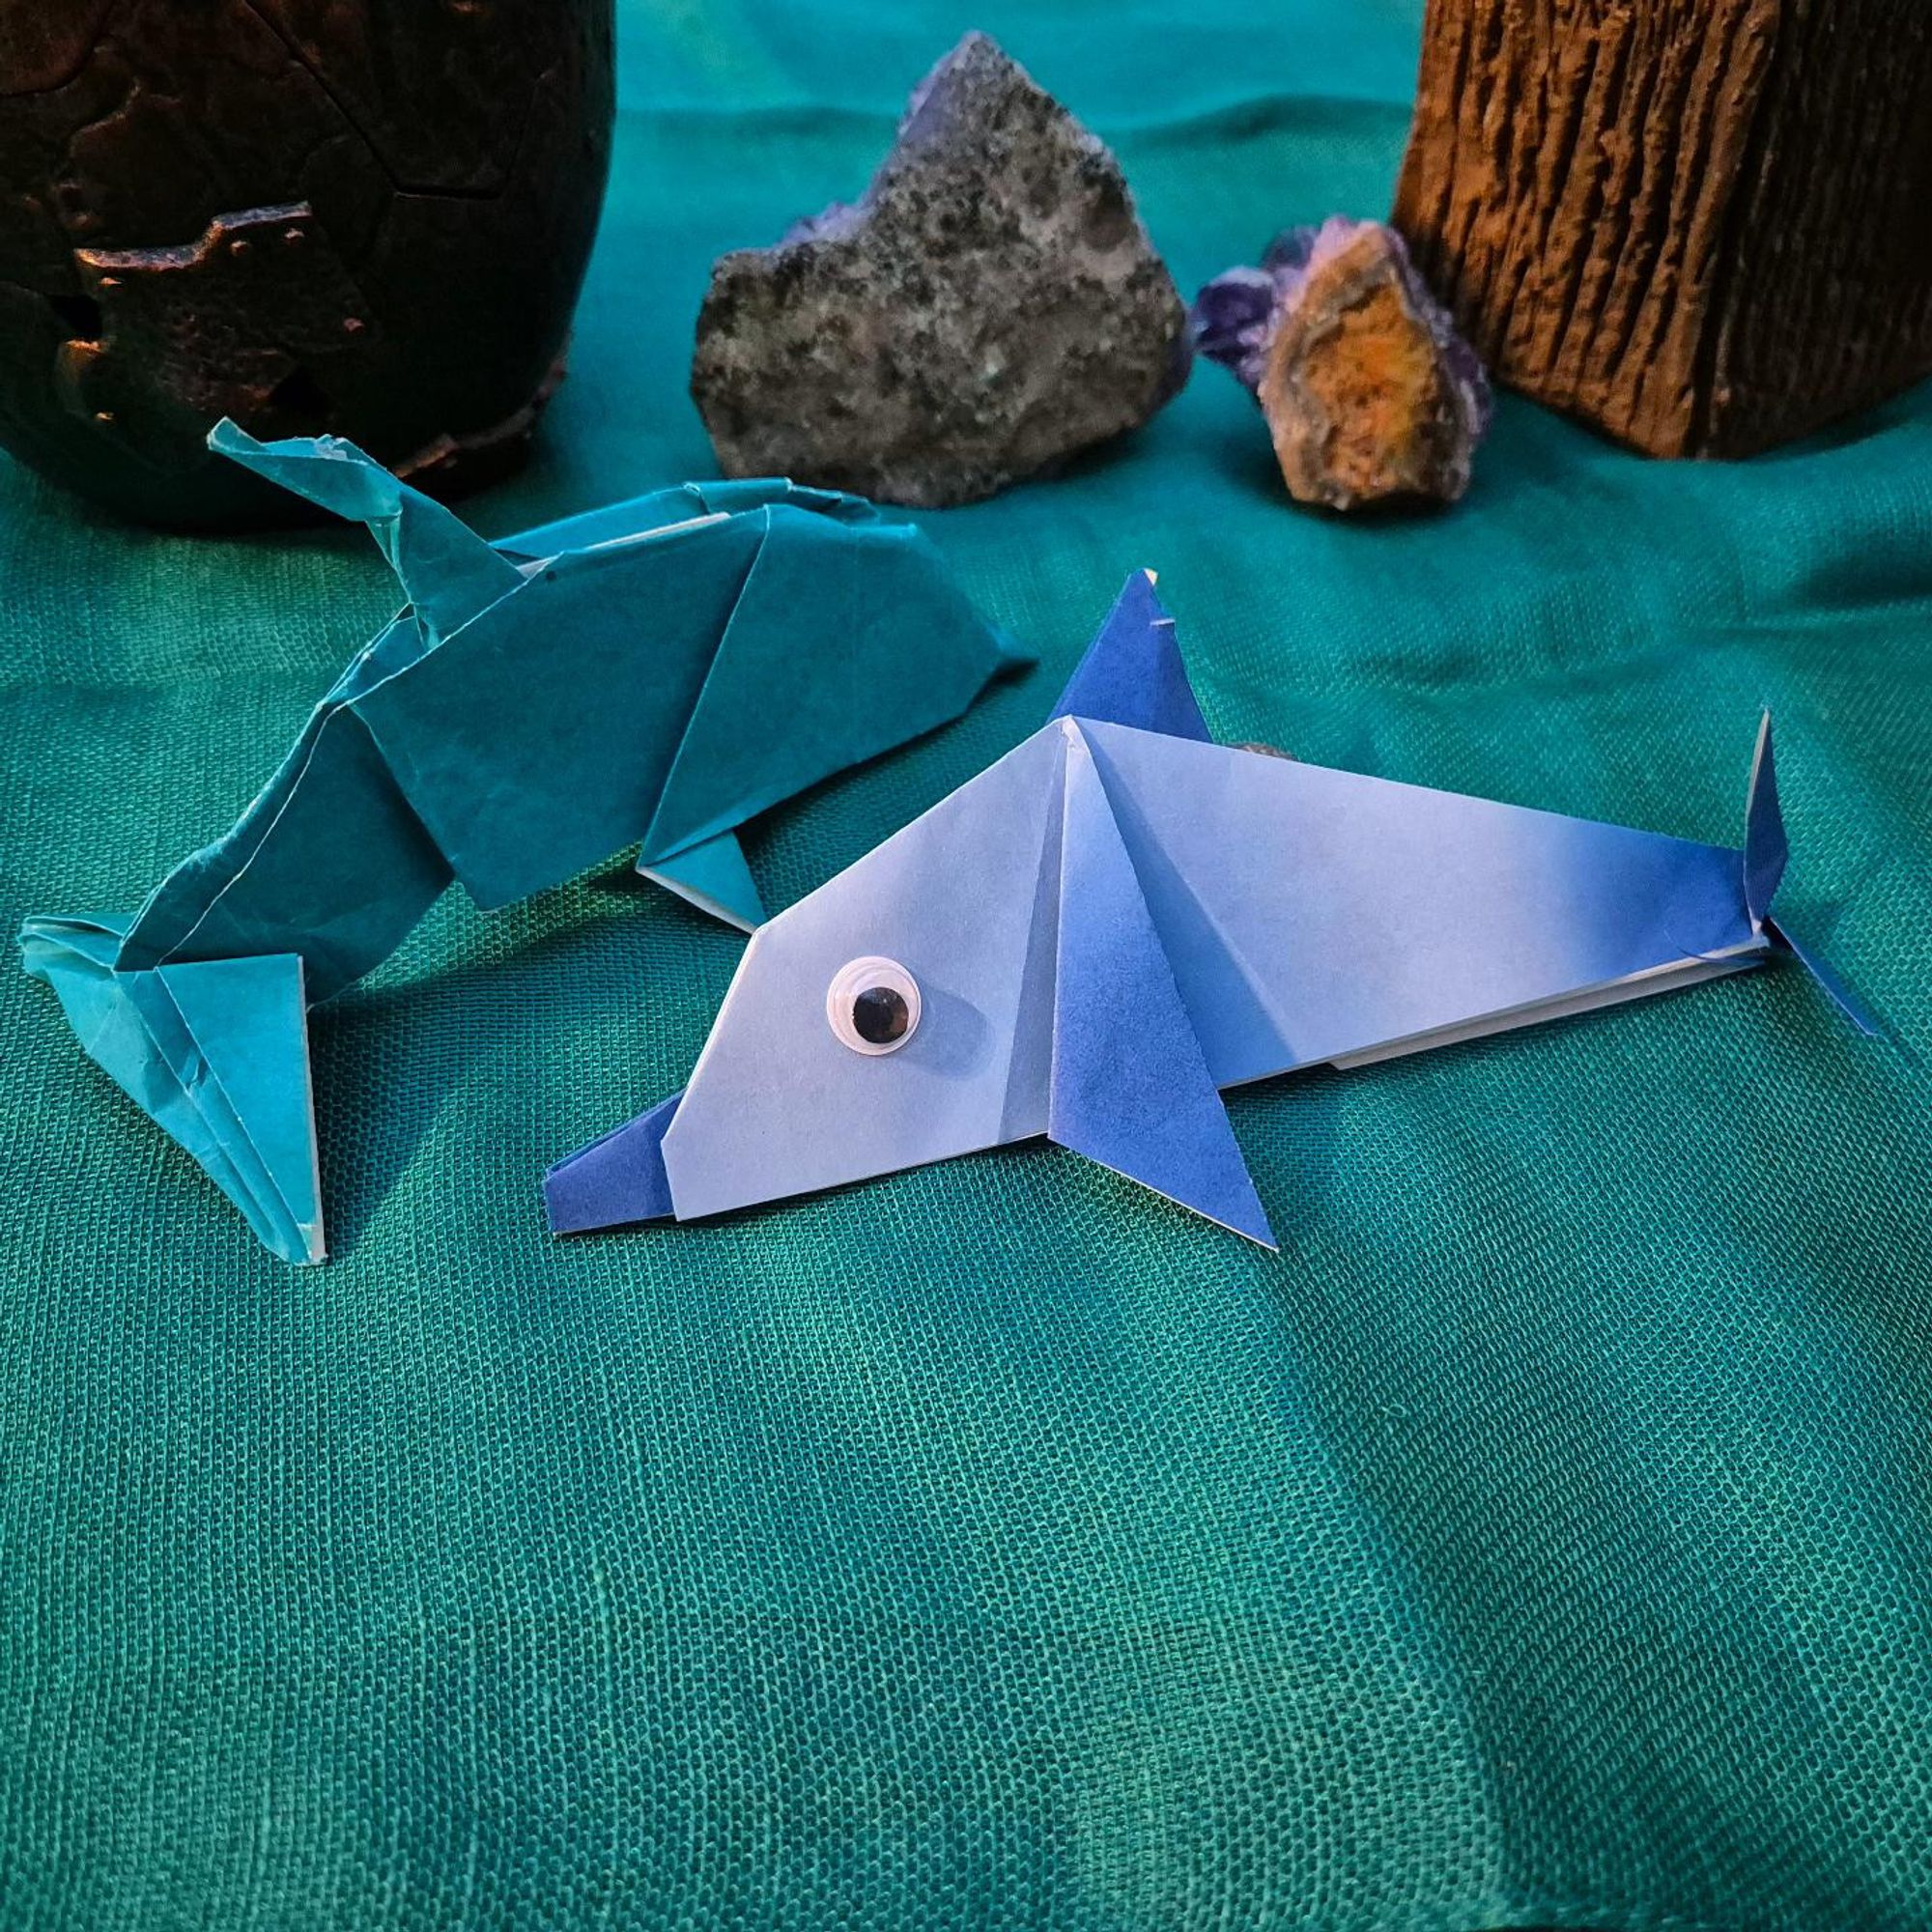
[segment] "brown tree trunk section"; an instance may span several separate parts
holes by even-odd
[[[1742,455],[1804,433],[1932,373],[1932,0],[1429,0],[1415,114],[1393,215],[1421,267],[1502,380],[1654,455]]]

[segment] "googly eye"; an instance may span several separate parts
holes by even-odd
[[[918,1027],[921,1013],[921,996],[917,981],[905,967],[886,957],[867,956],[851,961],[833,977],[827,995],[827,1018],[835,1037],[849,1049],[867,1056],[887,1055],[907,1044]]]

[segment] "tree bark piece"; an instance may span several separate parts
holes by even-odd
[[[1425,272],[1500,379],[1654,455],[1743,455],[1807,432],[1932,373],[1932,11],[1919,0],[1429,0],[1415,114],[1393,215]]]

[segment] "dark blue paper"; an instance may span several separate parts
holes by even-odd
[[[1115,1170],[1268,1247],[1276,1246],[1107,797],[1085,740],[1074,730],[1066,745],[1052,1066],[1047,1131],[1049,1139]]]
[[[662,1142],[682,1094],[670,1095],[649,1111],[596,1140],[548,1172],[544,1185],[548,1217],[553,1233],[566,1233],[622,1225],[671,1215],[674,1209],[662,1154]]]
[[[1052,718],[1080,717],[1130,726],[1174,737],[1211,742],[1176,639],[1174,621],[1159,602],[1151,571],[1133,572],[1063,692]]]

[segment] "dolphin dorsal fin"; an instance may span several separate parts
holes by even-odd
[[[1077,724],[1061,726],[1065,738],[1059,904],[1047,1137],[1271,1249],[1277,1245],[1246,1166],[1090,748]]]
[[[1062,694],[1052,718],[1080,717],[1203,742],[1213,742],[1190,684],[1176,638],[1174,621],[1158,600],[1153,572],[1143,569],[1132,573]]]
[[[522,583],[523,573],[448,509],[405,483],[351,442],[335,437],[297,438],[264,444],[226,418],[210,431],[209,447],[306,500],[371,530],[434,642],[442,639]]]

